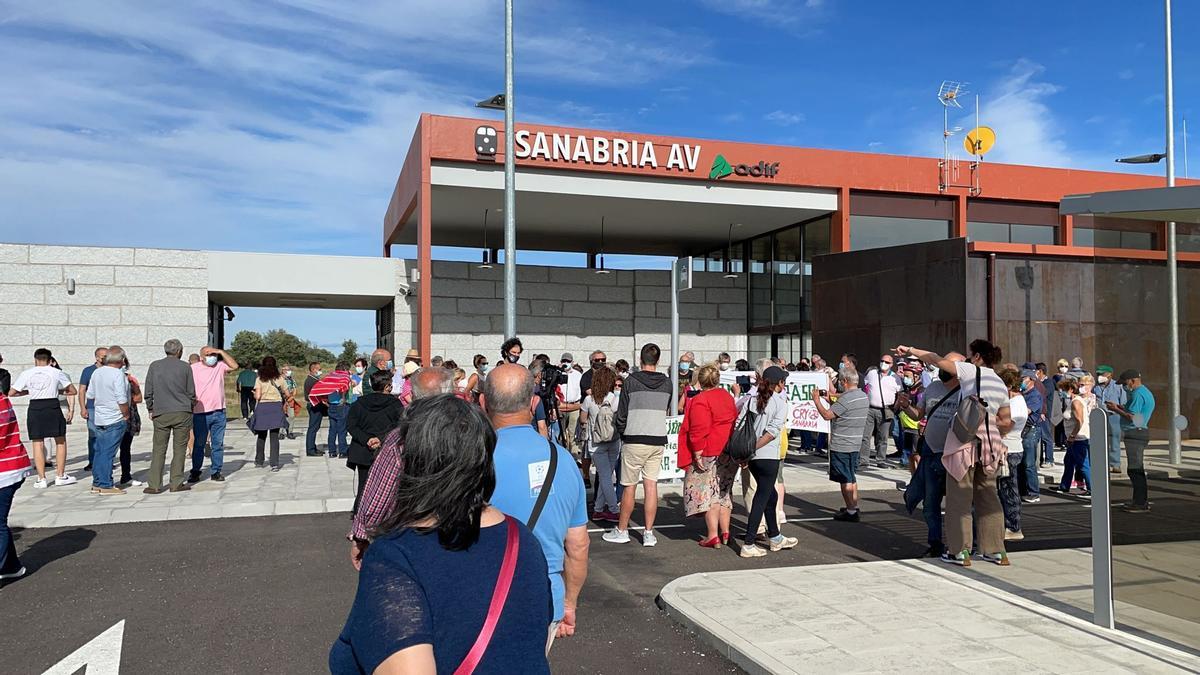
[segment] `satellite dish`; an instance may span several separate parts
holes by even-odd
[[[989,127],[985,126],[980,126],[970,131],[964,138],[964,148],[969,154],[982,157],[985,154],[994,146],[996,139],[995,131]]]

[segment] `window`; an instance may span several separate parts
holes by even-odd
[[[1162,223],[1151,221],[1083,216],[1077,216],[1074,220],[1074,245],[1088,247],[1118,249],[1155,250],[1160,240],[1158,234]]]
[[[861,250],[939,240],[950,238],[950,220],[877,216],[851,215],[850,220],[850,250]]]
[[[1177,250],[1183,252],[1200,252],[1200,225],[1188,223],[1176,223],[1176,240]]]
[[[1051,245],[1055,243],[1055,227],[1046,225],[1037,225],[1010,223],[968,222],[968,239],[972,241],[999,242],[1029,244],[1044,244]]]
[[[799,322],[801,318],[801,299],[803,280],[803,263],[801,259],[801,245],[802,233],[799,225],[777,232],[774,236],[774,324],[783,324]]]
[[[750,303],[750,326],[766,326],[772,323],[771,309],[772,305],[772,281],[771,277],[772,235],[767,235],[753,239],[750,243],[749,267]]]

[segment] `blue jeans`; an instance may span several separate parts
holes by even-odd
[[[1031,497],[1040,496],[1040,476],[1038,472],[1038,448],[1041,443],[1041,432],[1033,432],[1022,436],[1023,457],[1022,462],[1023,467],[1025,495]]]
[[[1108,459],[1108,463],[1110,467],[1119,469],[1121,465],[1121,417],[1117,415],[1107,415],[1107,425],[1109,438]]]
[[[112,476],[116,454],[128,425],[126,421],[121,420],[104,426],[94,425],[95,433],[95,453],[93,459],[93,487],[100,488],[110,488],[114,485]]]
[[[203,465],[205,445],[211,444],[211,474],[221,473],[223,466],[223,443],[226,426],[226,414],[224,410],[217,410],[206,413],[197,413],[193,415],[193,428],[194,442],[192,454],[192,473],[199,474]]]
[[[306,435],[306,454],[313,455],[318,452],[316,441],[326,410],[325,406],[317,406],[315,407],[310,405],[307,409],[308,413],[308,423]],[[330,452],[333,450],[331,445]]]
[[[1054,459],[1054,430],[1048,419],[1043,419],[1040,428],[1040,441],[1042,449],[1042,461],[1048,463],[1053,463]]]
[[[95,427],[92,418],[93,410],[89,407],[88,412],[89,416],[87,421],[88,435],[88,466],[92,466],[95,452]]]
[[[22,568],[8,524],[8,519],[15,492],[20,488],[24,481],[23,480],[0,489],[0,574],[13,574]]]
[[[1077,469],[1082,472],[1087,490],[1091,491],[1090,461],[1089,456],[1090,444],[1088,439],[1077,439],[1068,447],[1064,461],[1064,470],[1063,477],[1060,482],[1060,488],[1067,491],[1070,487]]]
[[[346,425],[349,405],[330,405],[328,409],[329,424],[328,433],[328,452],[329,456],[339,455],[345,457],[348,453],[348,443],[346,433]]]
[[[921,460],[918,468],[925,482],[925,490],[923,502],[923,514],[928,530],[928,542],[931,547],[941,547],[943,543],[943,525],[941,505],[945,492],[946,475],[941,455],[933,453],[926,442],[922,440],[919,452]]]

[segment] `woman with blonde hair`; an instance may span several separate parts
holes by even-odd
[[[685,469],[684,488],[685,516],[704,516],[707,528],[706,537],[698,543],[701,547],[718,548],[728,540],[732,507],[732,486],[739,467],[723,453],[738,413],[732,397],[720,387],[720,368],[716,363],[703,365],[695,375],[701,391],[687,401],[678,441],[678,467]]]

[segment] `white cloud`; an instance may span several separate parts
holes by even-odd
[[[804,114],[800,113],[791,113],[780,110],[776,110],[764,115],[763,119],[781,126],[790,126],[802,123],[806,119]]]
[[[791,31],[808,31],[815,30],[815,26],[826,11],[823,0],[702,0],[703,5],[713,11]]]
[[[502,10],[496,3],[480,0],[445,3],[375,1],[348,5],[330,0],[281,0],[250,5],[232,0],[204,4],[131,2],[26,4],[0,0],[0,177],[0,240],[342,253],[378,254],[383,214],[420,112],[475,114],[472,103],[502,82]],[[703,61],[707,44],[691,36],[659,28],[591,22],[576,9],[543,2],[518,8],[518,28],[529,38],[519,41],[518,74],[544,86],[573,85],[614,86],[662,80]],[[544,98],[542,112],[580,123],[603,124],[613,113]],[[527,103],[525,119],[538,116]]]
[[[981,97],[982,123],[996,130],[997,140],[994,150],[986,156],[989,160],[994,161],[1049,166],[1069,166],[1072,159],[1068,150],[1064,130],[1047,101],[1062,89],[1058,85],[1040,80],[1045,68],[1028,60],[1019,60],[1006,75],[986,90]],[[959,120],[966,129],[974,125],[973,111],[970,116]]]

